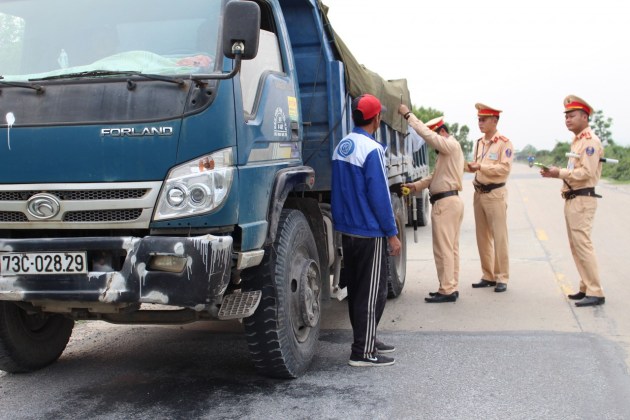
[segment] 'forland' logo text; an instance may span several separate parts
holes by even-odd
[[[101,129],[101,136],[120,137],[131,137],[154,136],[169,136],[173,135],[173,127],[145,127],[140,129],[134,128],[105,128]]]

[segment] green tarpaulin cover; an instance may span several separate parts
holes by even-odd
[[[354,98],[362,94],[368,93],[378,97],[381,102],[388,110],[382,114],[382,121],[397,131],[403,133],[407,133],[407,126],[406,122],[397,112],[399,104],[403,103],[411,108],[411,101],[406,79],[389,80],[385,80],[376,73],[371,71],[359,63],[341,39],[334,31],[327,17],[328,7],[324,5],[320,0],[318,3],[324,23],[327,27],[331,36],[332,36],[339,55],[344,64],[345,70],[346,88],[349,94]]]

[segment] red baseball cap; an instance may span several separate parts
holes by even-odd
[[[372,95],[368,94],[363,94],[353,100],[352,104],[352,108],[353,114],[356,110],[360,111],[363,117],[363,120],[369,120],[373,118],[382,112],[386,111],[386,109],[381,103],[378,98]]]

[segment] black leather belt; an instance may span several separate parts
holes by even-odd
[[[476,192],[483,193],[488,193],[495,189],[505,186],[505,183],[489,184],[479,184],[473,183],[474,188]]]
[[[592,197],[601,198],[602,196],[595,193],[595,189],[596,188],[592,187],[590,188],[586,188],[574,190],[570,190],[564,191],[561,193],[563,198],[566,200],[569,200],[574,198],[578,196],[588,196]]]
[[[458,195],[458,191],[456,190],[451,190],[453,191],[448,191],[435,194],[431,195],[429,200],[431,204],[433,204],[437,201],[444,198],[451,196]]]

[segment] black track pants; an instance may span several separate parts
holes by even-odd
[[[384,237],[374,238],[360,238],[344,235],[342,239],[343,249],[343,269],[341,275],[348,291],[349,316],[353,330],[354,340],[352,346],[352,353],[364,357],[372,357],[375,352],[375,340],[377,327],[384,310],[387,297],[387,242]]]

